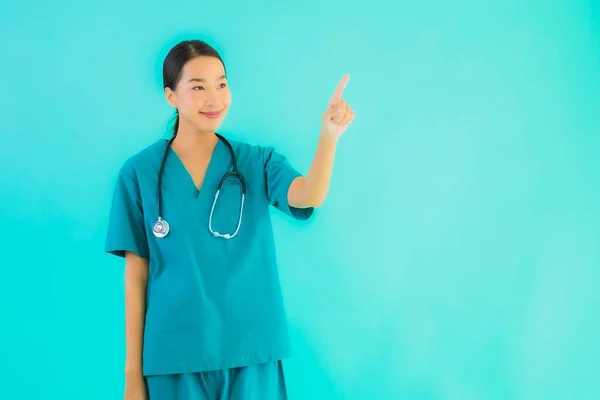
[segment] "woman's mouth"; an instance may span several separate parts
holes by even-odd
[[[201,114],[207,118],[211,119],[215,119],[219,117],[221,115],[221,111],[217,111],[215,112],[201,112]]]

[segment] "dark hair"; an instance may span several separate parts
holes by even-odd
[[[209,56],[217,58],[225,65],[220,55],[215,49],[205,42],[200,40],[187,40],[179,43],[172,48],[168,53],[163,64],[163,87],[165,90],[168,86],[171,90],[175,90],[179,82],[184,65],[190,60],[199,56]],[[177,134],[179,123],[179,116],[178,111],[173,129],[173,137]]]

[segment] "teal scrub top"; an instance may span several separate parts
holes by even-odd
[[[226,144],[219,140],[211,159],[200,191],[196,188],[190,175],[175,152],[171,148],[165,164],[162,185],[163,218],[170,224],[170,232],[165,238],[156,238],[151,229],[157,218],[158,208],[157,187],[159,167],[168,141],[159,140],[126,160],[119,172],[111,208],[105,247],[106,252],[121,257],[128,251],[147,259],[149,265],[143,345],[143,374],[148,375],[183,373],[224,369],[282,359],[291,356],[286,314],[280,285],[270,211],[271,205],[296,220],[306,220],[313,214],[314,208],[299,209],[290,206],[287,199],[288,188],[293,180],[300,175],[283,156],[272,148],[229,140],[237,157],[238,169],[246,181],[246,195],[241,226],[237,236],[229,240],[213,237],[208,228],[209,216],[218,184],[223,175],[232,170],[232,159]],[[234,233],[240,212],[241,191],[238,184],[228,184],[221,190],[213,216],[213,230],[222,233]]]

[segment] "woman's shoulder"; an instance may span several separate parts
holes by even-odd
[[[267,144],[254,142],[236,138],[231,138],[225,137],[231,145],[236,154],[239,159],[244,159],[255,162],[259,161],[264,162],[269,157],[270,153],[274,151],[273,147]]]
[[[137,175],[141,171],[149,169],[154,169],[159,166],[164,152],[169,141],[161,138],[145,146],[126,157],[121,167],[121,173],[128,176]]]

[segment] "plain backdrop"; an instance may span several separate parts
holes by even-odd
[[[296,223],[273,211],[281,274],[296,356],[285,362],[290,399],[413,400],[599,399],[600,341],[600,3],[595,0],[422,1],[164,1],[3,1],[0,5],[0,162],[0,400],[105,400],[122,398],[124,352],[123,261],[102,253],[107,219],[116,173],[126,158],[163,136],[174,114],[162,95],[161,65],[167,50],[181,39],[205,39],[220,51],[227,65],[234,103],[220,133],[236,139],[277,147],[301,172],[308,170],[317,141],[322,113],[342,74],[352,74],[345,95],[357,117],[340,142],[329,197],[310,223]]]

